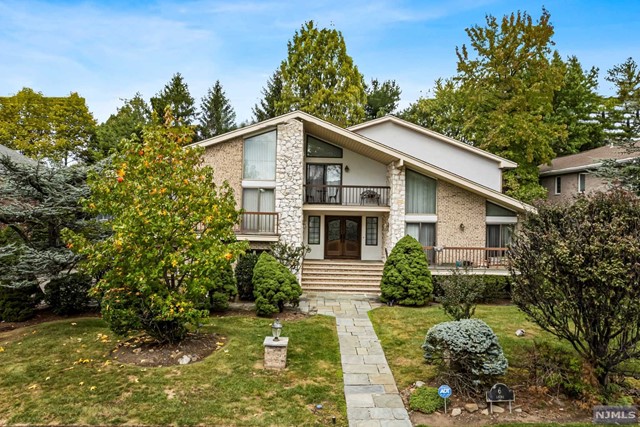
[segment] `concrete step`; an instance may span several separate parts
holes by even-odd
[[[351,294],[366,294],[379,295],[380,291],[379,287],[361,286],[351,286],[347,287],[341,286],[318,286],[315,285],[311,286],[303,286],[303,292],[318,292],[320,293],[325,292],[338,293]]]

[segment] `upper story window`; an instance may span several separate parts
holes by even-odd
[[[517,213],[511,210],[507,209],[503,207],[487,201],[486,206],[486,216],[503,217],[516,217]]]
[[[562,190],[562,178],[561,176],[557,176],[555,179],[555,194],[561,194]]]
[[[586,190],[586,175],[585,173],[582,173],[578,174],[578,192],[580,193],[584,193]]]
[[[436,214],[436,180],[407,169],[406,172],[405,204],[406,208],[406,214]]]
[[[243,178],[250,180],[275,180],[276,160],[276,130],[244,139],[244,146]]]
[[[307,137],[306,152],[306,157],[333,158],[343,158],[343,152],[342,148],[333,145],[326,142],[320,140],[312,136],[308,135]]]

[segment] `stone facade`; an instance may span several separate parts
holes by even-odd
[[[436,202],[438,219],[436,227],[436,246],[463,247],[485,247],[486,237],[486,199],[454,185],[439,180],[437,184]]]
[[[302,122],[292,119],[286,123],[278,125],[277,130],[276,173],[275,208],[279,215],[279,223],[280,241],[297,246],[303,245],[303,211],[304,167],[304,131]]]
[[[233,190],[237,207],[240,208],[242,204],[243,144],[243,139],[239,138],[229,141],[207,147],[203,155],[203,164],[210,166],[214,169],[214,181],[218,186],[226,179]]]
[[[394,246],[405,234],[405,167],[396,165],[396,162],[392,162],[387,167],[387,181],[390,188],[389,198],[390,206],[390,212],[388,216],[383,217],[383,221],[382,236],[384,248],[389,254]]]
[[[282,337],[276,342],[273,337],[265,337],[264,344],[264,368],[267,369],[281,370],[286,368],[287,355],[288,341],[288,337]]]

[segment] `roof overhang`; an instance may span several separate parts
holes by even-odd
[[[602,166],[604,162],[598,162],[586,165],[582,165],[571,167],[559,169],[553,169],[544,171],[539,173],[539,176],[542,177],[560,175],[579,172],[587,172],[592,171]],[[631,157],[622,159],[616,159],[615,162],[618,163],[626,163],[634,160],[638,158],[638,156]]]

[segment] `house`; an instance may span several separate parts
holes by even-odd
[[[37,161],[25,156],[17,151],[11,149],[5,146],[0,144],[0,157],[9,157],[14,163],[23,164],[27,164],[36,165]]]
[[[382,263],[397,241],[406,234],[414,236],[425,248],[433,269],[448,273],[452,266],[464,265],[482,269],[504,267],[504,253],[520,214],[534,208],[501,193],[502,171],[517,167],[511,161],[391,116],[387,116],[345,129],[303,112],[296,111],[193,144],[205,148],[203,163],[213,166],[217,182],[228,181],[235,192],[238,204],[244,211],[237,233],[238,238],[248,240],[254,248],[263,248],[271,242],[280,240],[295,245],[307,244],[311,249],[306,257],[302,273],[303,288],[314,289],[313,285],[334,284],[331,290],[349,285],[356,290],[365,289],[364,276],[378,277]]]
[[[611,185],[610,181],[605,178],[597,176],[596,171],[602,164],[603,160],[615,160],[619,162],[631,161],[639,155],[630,152],[624,147],[610,144],[575,154],[556,158],[548,165],[541,165],[539,169],[540,183],[548,192],[547,200],[551,203],[562,203],[571,202],[577,194],[587,194],[601,190],[607,190]]]

